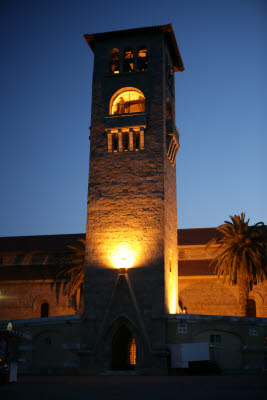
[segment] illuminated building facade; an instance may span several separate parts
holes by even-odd
[[[204,343],[209,352],[208,357],[224,371],[262,371],[264,339],[267,335],[266,281],[250,293],[251,318],[238,318],[238,288],[227,287],[217,280],[210,262],[213,256],[211,249],[206,251],[206,243],[216,235],[215,228],[179,230],[177,244],[176,158],[179,146],[179,135],[175,122],[175,105],[174,72],[183,71],[183,64],[171,24],[159,26],[88,35],[83,35],[94,54],[94,66],[90,138],[90,157],[87,214],[85,278],[83,308],[75,308],[63,290],[62,282],[55,267],[56,261],[65,255],[69,246],[84,238],[85,234],[11,238],[0,238],[0,328],[4,328],[11,319],[14,327],[32,336],[32,342],[20,349],[25,362],[20,368],[26,373],[77,374],[99,374],[114,370],[134,370],[142,374],[167,374],[169,368],[188,368],[189,362],[200,361],[197,347],[187,353],[188,347]]]

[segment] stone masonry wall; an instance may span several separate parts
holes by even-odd
[[[163,117],[162,102],[163,94],[162,79],[163,57],[162,40],[160,35],[144,37],[137,36],[126,39],[121,38],[96,44],[92,102],[91,141],[89,178],[87,226],[87,264],[85,278],[85,315],[93,311],[101,319],[104,312],[118,273],[112,263],[112,254],[117,252],[121,244],[129,245],[134,255],[134,264],[128,273],[134,289],[140,309],[144,315],[153,308],[155,312],[164,312],[164,280],[163,276],[164,228],[164,169],[163,146]],[[145,140],[144,151],[108,153],[107,144],[107,135],[105,131],[105,118],[108,114],[110,98],[121,87],[136,87],[144,93],[146,100],[146,119]],[[112,75],[108,74],[109,55],[112,48],[116,47],[122,50],[127,47],[136,48],[141,45],[146,45],[148,49],[148,72]],[[96,301],[97,306],[94,311],[92,305]]]
[[[11,320],[27,318],[37,318],[41,316],[41,304],[46,301],[49,305],[49,316],[68,315],[75,314],[75,309],[71,304],[68,296],[64,295],[62,286],[56,286],[55,282],[47,280],[39,281],[24,280],[26,281],[1,281],[1,295],[0,316],[0,320]]]
[[[239,291],[238,287],[230,286],[227,281],[223,285],[222,279],[218,280],[216,275],[202,276],[194,275],[196,276],[179,276],[179,300],[186,309],[188,314],[213,315],[238,316]],[[192,262],[195,260],[212,260],[216,246],[213,246],[207,249],[205,245],[185,245],[183,246],[178,246],[179,254],[179,260],[189,260]],[[254,286],[252,291],[249,294],[249,299],[254,299],[256,306],[256,316],[267,318],[267,308],[265,300],[267,297],[267,281]]]
[[[139,312],[152,345],[161,345],[165,343],[164,329],[154,329],[152,316],[170,312],[168,287],[170,282],[169,267],[169,258],[172,251],[173,279],[174,294],[177,287],[177,237],[175,167],[172,167],[166,156],[166,110],[164,86],[165,62],[165,49],[164,34],[160,32],[156,34],[137,35],[96,42],[93,84],[89,179],[88,193],[86,266],[85,277],[85,301],[84,318],[93,319],[94,327],[87,336],[87,342],[93,344],[109,305],[112,292],[118,276],[118,272],[112,262],[113,253],[119,250],[121,244],[129,246],[133,254],[133,266],[128,269],[128,278],[133,290]],[[145,109],[146,127],[144,133],[144,150],[112,153],[108,153],[108,146],[105,117],[109,115],[109,102],[115,91],[125,87],[136,87],[145,95]],[[135,53],[139,46],[146,46],[148,50],[148,71],[143,72],[121,73],[111,76],[108,71],[109,55],[112,48],[118,48],[122,55],[125,48],[132,48]],[[133,324],[138,326],[139,322],[134,319]],[[167,266],[164,272],[164,266],[167,262]]]

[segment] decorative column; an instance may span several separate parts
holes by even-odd
[[[140,150],[143,150],[144,148],[144,129],[142,126],[140,129]]]
[[[137,71],[137,64],[138,52],[136,48],[133,49],[133,54],[135,55],[133,59],[134,69],[134,71]]]
[[[108,152],[112,152],[112,134],[110,130],[107,131],[108,143]]]
[[[122,133],[121,129],[118,129],[118,137],[119,147],[119,151],[123,151],[122,135]]]
[[[133,130],[131,127],[129,130],[129,150],[132,151],[133,151]]]

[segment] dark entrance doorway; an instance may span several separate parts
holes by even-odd
[[[113,339],[112,346],[112,370],[131,370],[135,368],[136,362],[136,344],[134,339],[131,333],[127,327],[124,325],[119,328]]]

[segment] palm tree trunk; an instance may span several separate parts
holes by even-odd
[[[247,279],[240,278],[238,279],[239,293],[239,316],[243,316],[241,317],[247,316],[248,302],[249,293],[250,289],[249,280]]]

